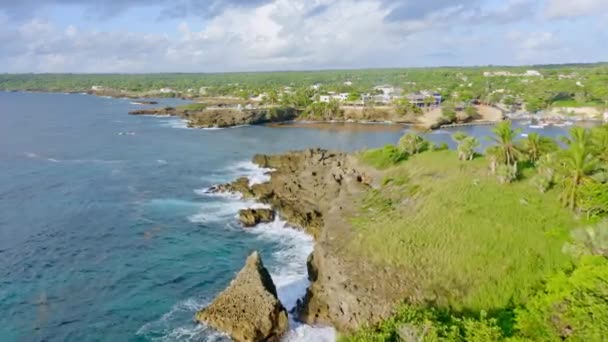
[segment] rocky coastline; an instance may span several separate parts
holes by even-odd
[[[368,191],[378,186],[381,174],[374,169],[361,165],[354,155],[317,149],[308,150],[277,155],[256,155],[252,161],[260,167],[273,169],[268,182],[249,186],[246,178],[240,178],[231,183],[211,187],[210,192],[238,192],[247,197],[268,205],[292,226],[302,229],[315,238],[314,252],[308,258],[307,266],[310,285],[304,298],[300,299],[294,313],[299,320],[309,324],[334,326],[339,332],[352,332],[368,324],[373,324],[389,317],[400,302],[408,297],[412,290],[407,285],[407,280],[401,270],[387,268],[351,255],[345,249],[345,242],[356,233],[349,223],[348,218],[359,209],[358,203]]]
[[[144,115],[167,116],[173,116],[180,117],[188,122],[188,126],[194,128],[222,128],[246,125],[256,125],[277,122],[283,122],[292,120],[296,118],[298,114],[296,109],[289,107],[245,109],[226,107],[204,108],[196,110],[192,110],[187,108],[182,108],[164,107],[166,108],[142,109],[129,112],[130,115]]]

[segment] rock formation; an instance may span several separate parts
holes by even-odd
[[[276,288],[258,253],[254,252],[247,259],[245,266],[227,288],[207,307],[196,313],[196,320],[228,334],[237,342],[264,341],[278,341],[288,328],[288,316],[285,309],[277,297]]]
[[[274,221],[275,217],[275,210],[262,208],[258,209],[253,209],[243,209],[239,211],[239,221],[246,227],[251,227],[255,226],[260,223],[266,223]]]

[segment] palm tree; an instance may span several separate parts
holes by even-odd
[[[426,147],[427,143],[423,138],[418,135],[414,133],[408,133],[400,138],[399,143],[399,147],[404,151],[411,155],[416,154],[422,151]]]
[[[608,163],[608,125],[605,125],[592,129],[591,134],[593,146],[594,151],[596,152],[598,156],[604,163]]]
[[[576,210],[581,186],[586,182],[592,181],[590,176],[598,170],[599,163],[597,159],[593,154],[592,149],[591,136],[589,131],[581,127],[576,127],[571,129],[569,133],[570,137],[564,139],[564,143],[568,144],[568,148],[562,151],[560,161],[559,173],[563,176],[562,181],[562,189],[561,200],[564,205],[572,210]]]
[[[563,251],[578,257],[585,255],[596,255],[608,257],[608,221],[605,220],[594,226],[576,229],[571,232],[572,243],[568,243],[564,246]]]
[[[508,166],[516,165],[521,155],[520,148],[515,140],[520,131],[519,129],[513,131],[511,121],[503,121],[496,125],[492,131],[497,136],[490,139],[497,143],[498,151],[501,155],[501,160]]]
[[[541,156],[557,149],[557,144],[551,139],[547,137],[542,136],[537,133],[530,133],[527,138],[523,140],[522,149],[525,153],[530,161],[535,164],[537,163]]]
[[[462,132],[456,132],[452,137],[454,141],[458,143],[457,151],[459,160],[472,160],[475,155],[475,150],[479,145],[479,141],[474,137],[469,136]]]

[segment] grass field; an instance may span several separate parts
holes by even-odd
[[[531,185],[524,172],[523,179],[511,184],[499,184],[494,176],[489,175],[486,159],[480,157],[470,162],[459,162],[455,151],[442,151],[426,152],[398,162],[393,167],[394,152],[387,148],[365,153],[362,157],[363,162],[385,169],[385,177],[381,189],[373,190],[361,204],[362,210],[351,219],[358,236],[350,242],[350,251],[381,264],[398,266],[411,277],[412,286],[420,295],[419,301],[430,301],[439,306],[448,307],[456,311],[500,310],[525,301],[542,279],[558,270],[570,267],[570,259],[561,251],[571,229],[585,224],[574,219],[572,213],[560,207],[554,191],[542,194]]]
[[[602,106],[602,103],[597,101],[593,102],[581,103],[574,100],[558,100],[554,102],[553,101],[553,106],[558,107],[569,107],[573,108],[586,107],[595,107]]]

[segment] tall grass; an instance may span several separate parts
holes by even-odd
[[[555,192],[539,193],[528,181],[525,172],[521,181],[508,185],[500,184],[487,172],[487,161],[483,158],[460,163],[454,151],[434,151],[412,156],[405,162],[390,167],[391,152],[372,151],[361,155],[364,161],[381,168],[387,168],[382,188],[371,191],[361,205],[359,213],[351,218],[358,235],[349,243],[350,251],[382,265],[397,266],[411,278],[416,300],[423,302],[429,301],[459,311],[474,311],[500,309],[516,303],[524,302],[544,277],[570,265],[569,257],[560,251],[568,237],[569,229],[580,225],[569,212],[559,206]]]

